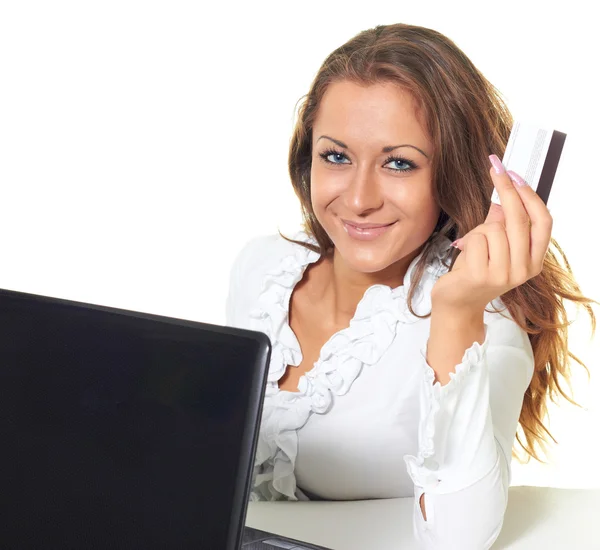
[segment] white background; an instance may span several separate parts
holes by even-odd
[[[325,56],[361,30],[380,24],[403,22],[435,28],[455,41],[504,95],[516,117],[536,119],[569,134],[549,204],[554,220],[554,236],[563,246],[585,294],[600,299],[597,252],[599,127],[596,84],[598,43],[591,2],[548,3],[384,2],[247,2],[227,3],[166,1],[38,2],[22,1],[0,3],[0,287],[209,322],[223,323],[229,268],[236,253],[252,235],[295,230],[301,218],[287,172],[287,149],[293,126],[296,102],[304,95]],[[599,450],[599,338],[590,341],[590,327],[584,315],[572,309],[571,349],[591,368],[592,384],[588,384],[582,368],[573,364],[575,397],[589,410],[580,410],[565,402],[551,411],[550,428],[559,441],[547,466],[513,464],[514,483],[569,487],[600,487]]]

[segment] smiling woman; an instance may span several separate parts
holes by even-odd
[[[289,174],[303,211],[304,229],[292,238],[275,235],[251,240],[233,265],[227,309],[227,324],[266,332],[273,346],[254,473],[254,500],[361,499],[415,496],[414,525],[416,538],[427,548],[483,549],[491,546],[501,531],[511,476],[510,462],[519,423],[525,440],[516,437],[526,452],[534,458],[547,430],[543,423],[548,399],[563,393],[559,378],[569,379],[565,298],[584,305],[595,322],[590,300],[582,295],[559,245],[551,237],[552,217],[533,189],[515,187],[496,156],[504,152],[513,120],[497,92],[454,43],[434,30],[397,23],[364,31],[333,52],[323,63],[300,109],[289,152]],[[503,208],[490,203],[494,187],[501,195]],[[464,238],[463,253],[450,246],[457,238]],[[552,244],[565,262],[564,268],[547,244]]]

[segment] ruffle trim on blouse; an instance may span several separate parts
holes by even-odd
[[[271,359],[268,377],[267,394],[270,386],[278,381],[284,374],[288,364],[296,365],[301,362],[302,356],[299,344],[288,322],[289,305],[292,292],[296,284],[300,281],[307,266],[320,258],[320,254],[299,245],[295,245],[293,254],[286,255],[276,268],[266,273],[265,279],[259,296],[258,307],[249,314],[255,327],[269,336],[272,344]],[[301,233],[294,237],[296,241],[306,234]],[[316,243],[305,237],[306,242]]]
[[[449,372],[450,381],[442,386],[438,380],[434,385],[435,373],[426,361],[426,353],[420,352],[423,358],[422,365],[426,391],[426,401],[429,405],[429,410],[424,420],[425,425],[422,439],[419,443],[419,451],[416,457],[412,455],[405,455],[404,460],[407,466],[408,472],[415,485],[419,486],[426,490],[431,490],[438,486],[440,482],[436,473],[439,464],[432,458],[436,452],[435,445],[436,419],[443,402],[452,393],[460,392],[460,388],[474,368],[479,368],[485,356],[489,344],[487,336],[488,332],[488,325],[484,323],[485,338],[482,345],[476,341],[465,352],[461,361],[455,368],[455,372]]]
[[[420,319],[411,314],[406,304],[406,293],[417,257],[407,271],[403,286],[393,289],[385,285],[372,285],[364,294],[348,327],[336,333],[325,343],[314,366],[299,379],[298,392],[279,391],[278,381],[285,374],[288,365],[298,366],[303,359],[300,346],[288,322],[289,303],[295,285],[300,281],[307,266],[320,258],[319,254],[299,245],[292,245],[291,251],[275,269],[267,273],[256,309],[251,312],[252,328],[264,332],[271,339],[272,349],[260,434],[255,463],[255,476],[252,499],[257,500],[299,499],[303,497],[296,487],[294,470],[298,447],[297,430],[305,425],[311,413],[324,414],[331,409],[336,397],[347,393],[364,367],[376,364],[391,345],[395,337],[397,323],[414,323]],[[451,242],[447,239],[433,251],[433,257],[426,271],[435,276],[443,270],[441,262]],[[305,232],[299,232],[293,239],[316,244]]]

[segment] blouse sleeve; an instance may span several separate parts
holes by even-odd
[[[255,274],[255,258],[260,250],[266,248],[266,241],[265,237],[255,237],[245,243],[235,257],[232,265],[230,269],[228,291],[225,308],[225,324],[230,327],[245,328],[244,314],[248,308],[248,302],[253,298],[249,295],[249,289],[253,289],[253,281]]]
[[[534,359],[528,335],[512,319],[503,317],[509,313],[505,310],[501,313],[485,313],[484,321],[485,337],[483,344],[476,342],[468,349],[446,385],[435,382],[435,373],[426,360],[426,346],[421,350],[423,374],[420,392],[419,443],[417,456],[406,455],[404,459],[415,488],[415,503],[413,517],[415,536],[424,549],[484,550],[490,548],[498,536],[502,527],[511,478],[510,465],[514,440],[524,395],[533,375]],[[423,492],[427,521],[423,517],[419,502]]]
[[[226,300],[225,315],[225,325],[232,327],[237,327],[235,314],[240,292],[241,280],[240,272],[241,254],[237,255],[230,270],[228,292]]]
[[[270,269],[279,262],[282,253],[279,235],[259,235],[245,242],[235,257],[230,269],[228,291],[225,307],[225,325],[240,328],[248,328],[248,319],[250,311],[254,307],[266,274]]]

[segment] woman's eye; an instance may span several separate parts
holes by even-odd
[[[391,165],[391,169],[399,171],[408,171],[412,169],[413,167],[412,163],[402,159],[397,159],[387,163]]]
[[[340,153],[326,153],[324,158],[328,161],[335,164],[343,164],[344,159],[348,160],[344,154]]]

